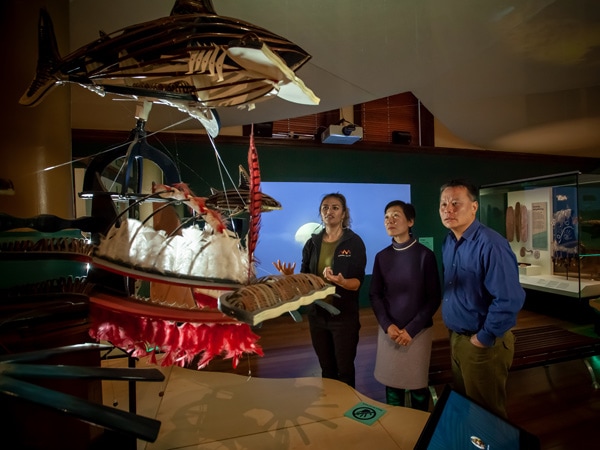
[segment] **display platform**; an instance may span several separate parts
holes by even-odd
[[[520,275],[519,278],[522,287],[577,298],[588,298],[600,295],[600,283],[594,280],[576,279],[567,279],[563,276],[542,275],[534,276]]]
[[[430,414],[403,407],[391,406],[372,400],[341,382],[316,377],[280,379],[257,378],[233,374],[170,367],[162,369],[167,377],[163,386],[138,386],[138,414],[151,416],[161,422],[160,434],[154,443],[138,442],[138,449],[156,450],[179,449],[333,449],[375,448],[379,450],[394,449],[408,450],[413,448]],[[125,386],[121,385],[121,392],[116,391],[113,383],[103,386],[105,401],[113,402],[122,397],[118,407],[127,406]],[[369,411],[383,413],[370,424],[365,416]],[[351,418],[356,413],[357,419]]]

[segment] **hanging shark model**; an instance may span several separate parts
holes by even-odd
[[[240,20],[217,15],[210,0],[177,0],[169,16],[130,26],[109,34],[101,33],[98,39],[64,57],[59,54],[51,18],[45,9],[40,10],[39,29],[39,52],[35,78],[20,100],[21,105],[34,106],[55,86],[67,83],[76,83],[102,96],[109,93],[172,106],[199,120],[213,138],[218,134],[220,126],[217,114],[213,114],[214,108],[243,105],[250,109],[254,108],[254,103],[275,95],[292,102],[313,105],[319,104],[319,99],[294,73],[312,57],[302,49],[288,40],[264,29]]]

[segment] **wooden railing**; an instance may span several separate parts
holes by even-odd
[[[600,339],[572,332],[557,326],[549,325],[538,327],[512,330],[515,336],[515,351],[513,363],[510,370],[513,371],[535,367],[545,366],[573,360],[583,360],[591,376],[594,389],[600,388],[594,371],[587,358],[600,354]],[[452,382],[450,350],[449,339],[441,339],[433,341],[429,372],[429,386],[435,386]]]

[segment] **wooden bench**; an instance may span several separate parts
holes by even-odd
[[[512,330],[515,336],[515,351],[513,363],[510,370],[515,371],[535,367],[546,366],[562,362],[581,359],[585,364],[591,376],[593,385],[596,390],[600,387],[593,369],[587,358],[600,354],[600,338],[595,338],[572,332],[557,326],[550,325],[538,327]],[[452,379],[449,339],[433,340],[429,372],[429,387],[450,383]]]

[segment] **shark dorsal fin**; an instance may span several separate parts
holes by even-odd
[[[212,0],[177,0],[171,11],[171,16],[175,15],[198,14],[202,14],[217,15],[212,4]]]
[[[240,165],[239,168],[239,182],[238,189],[249,189],[249,175],[242,165]]]

